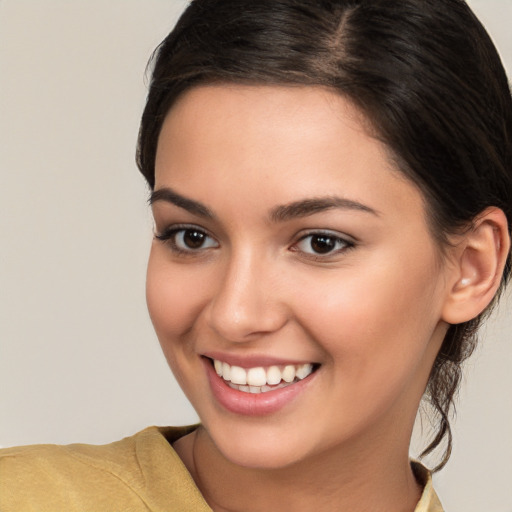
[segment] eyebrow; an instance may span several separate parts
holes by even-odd
[[[162,201],[168,202],[189,212],[198,216],[211,219],[215,218],[215,216],[211,210],[203,204],[197,201],[185,197],[181,195],[169,188],[161,188],[151,193],[148,204],[153,205],[155,202]]]
[[[340,209],[353,210],[372,214],[379,217],[379,212],[366,205],[359,202],[335,196],[327,196],[329,197],[310,198],[296,201],[283,205],[276,206],[270,210],[270,220],[277,223],[308,216],[331,209]],[[168,202],[189,212],[198,216],[210,219],[215,219],[214,213],[206,206],[202,203],[183,196],[170,188],[166,187],[152,192],[148,202],[152,206],[155,202],[162,201]]]
[[[335,196],[330,196],[326,197],[314,198],[296,201],[291,203],[273,208],[270,213],[271,220],[275,222],[283,222],[295,218],[305,217],[331,209],[342,209],[359,211],[379,216],[379,212],[359,202]]]

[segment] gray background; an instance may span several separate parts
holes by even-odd
[[[146,311],[144,295],[145,266],[151,235],[151,219],[146,203],[147,189],[133,162],[138,123],[145,97],[144,68],[152,50],[168,32],[186,3],[180,0],[0,0],[0,446],[46,442],[111,442],[151,424],[186,424],[196,421],[196,415],[182,395],[163,359]],[[486,329],[485,341],[467,366],[455,430],[455,449],[449,465],[434,480],[448,512],[512,512],[510,485],[512,478],[512,299]],[[512,0],[471,0],[471,4],[493,36],[510,73],[512,69]],[[419,428],[413,446],[418,447]]]

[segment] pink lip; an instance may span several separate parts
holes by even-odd
[[[286,387],[263,393],[254,394],[240,391],[233,389],[227,385],[225,381],[217,375],[212,365],[208,360],[203,358],[203,362],[205,367],[212,392],[215,398],[220,405],[227,410],[233,413],[249,416],[259,416],[271,414],[280,410],[293,401],[303,392],[313,379],[316,373],[314,373],[302,380]]]
[[[299,365],[311,362],[311,361],[290,360],[288,359],[272,357],[267,355],[257,355],[245,356],[230,354],[226,354],[218,352],[209,352],[203,354],[203,356],[211,359],[215,359],[227,363],[231,366],[238,366],[244,368],[249,368],[262,366],[264,367],[294,365]]]

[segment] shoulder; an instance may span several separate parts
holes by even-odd
[[[7,512],[21,510],[26,511],[65,510],[69,512],[92,510],[160,510],[158,503],[165,497],[168,504],[184,499],[183,493],[194,498],[200,497],[189,474],[170,444],[192,428],[164,428],[150,427],[142,432],[113,443],[101,446],[81,444],[63,446],[53,445],[37,445],[0,450],[0,510]],[[154,503],[154,507],[148,507],[149,503]]]

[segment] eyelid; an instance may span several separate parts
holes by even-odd
[[[154,237],[163,243],[169,245],[172,251],[177,254],[186,256],[188,255],[193,256],[197,256],[209,249],[215,248],[219,247],[219,243],[215,237],[209,233],[209,231],[202,227],[194,224],[173,224],[168,226],[160,232],[157,233],[156,226],[154,230]],[[215,246],[203,247],[196,249],[191,248],[183,249],[176,244],[175,236],[181,231],[193,230],[202,233],[215,242]]]
[[[155,237],[159,238],[165,238],[179,231],[184,230],[196,230],[201,232],[212,238],[215,238],[207,229],[201,226],[195,224],[187,223],[178,223],[174,224],[170,224],[161,230],[158,230],[155,223],[154,229],[154,233]]]
[[[317,235],[324,236],[328,236],[342,240],[350,244],[354,244],[358,243],[358,239],[346,233],[338,231],[333,229],[323,228],[309,228],[299,232],[296,236],[296,241],[301,240],[309,236]]]
[[[357,241],[352,237],[343,233],[327,229],[312,229],[300,234],[290,248],[291,251],[301,252],[304,256],[318,260],[327,259],[345,252],[356,247]],[[335,249],[326,253],[321,253],[307,252],[298,248],[298,244],[310,237],[314,237],[315,236],[324,236],[329,237],[343,244],[342,248]]]

